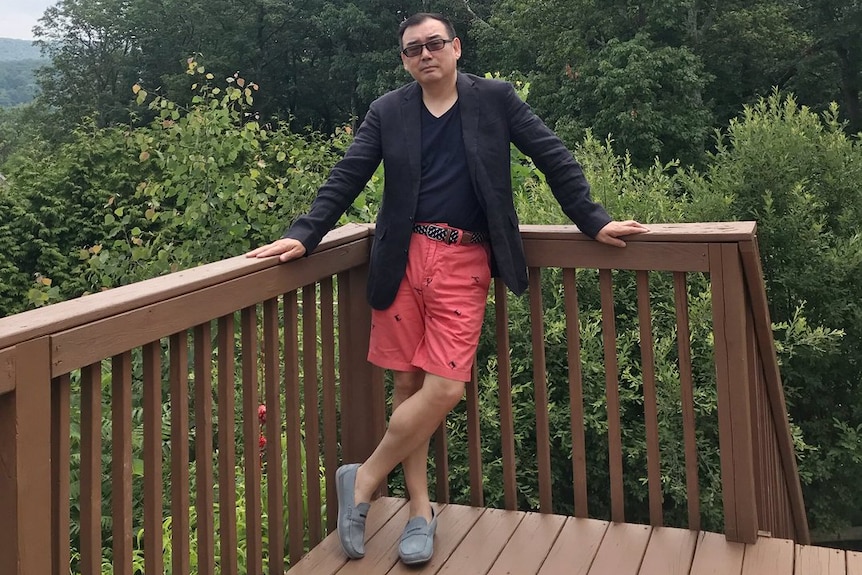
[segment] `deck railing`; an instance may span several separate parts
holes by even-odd
[[[103,561],[117,574],[161,573],[170,561],[171,573],[281,573],[334,528],[333,475],[339,461],[359,461],[368,455],[385,429],[386,409],[384,375],[365,361],[370,319],[364,288],[373,227],[350,225],[331,232],[313,256],[284,265],[239,257],[0,319],[0,572],[23,574],[100,573]],[[641,360],[638,393],[642,394],[647,449],[646,468],[635,472],[648,483],[649,522],[664,524],[651,294],[652,274],[669,274],[673,318],[686,476],[688,529],[700,530],[699,449],[719,449],[724,530],[729,540],[751,542],[763,531],[807,544],[808,530],[772,335],[753,223],[656,225],[622,251],[590,241],[572,227],[522,226],[530,274],[529,298],[539,509],[554,511],[551,444],[548,398],[548,382],[541,272],[560,273],[564,303],[571,448],[574,515],[588,516],[582,342],[577,273],[596,269],[603,345],[610,520],[626,520],[618,363],[615,273],[633,274]],[[514,435],[508,296],[498,281],[492,294],[496,357],[491,363],[481,356],[467,389],[466,412],[471,504],[484,506],[482,441],[479,412],[479,373],[492,377],[499,389],[499,415],[505,508],[516,508],[519,488]],[[718,445],[698,445],[695,422],[695,386],[690,343],[688,278],[708,278],[711,296],[714,388],[717,395]],[[435,441],[436,490],[440,502],[451,497],[444,426]]]

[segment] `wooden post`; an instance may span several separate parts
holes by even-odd
[[[747,340],[749,334],[746,321],[746,298],[739,251],[737,244],[712,244],[709,250],[715,344],[715,362],[718,402],[719,434],[723,502],[725,515],[725,534],[728,540],[753,544],[757,540],[758,522],[751,415],[749,356]]]
[[[366,291],[368,266],[363,265],[338,275],[340,376],[342,463],[362,462],[371,454],[385,431],[385,394],[383,382],[378,370],[374,370],[367,357],[371,320],[371,310],[366,300]]]
[[[10,363],[6,357],[5,365],[13,365],[15,390],[0,397],[0,518],[0,574],[23,575],[34,573],[51,573],[53,546],[51,540],[51,450],[50,442],[51,424],[51,357],[49,336],[16,345]]]

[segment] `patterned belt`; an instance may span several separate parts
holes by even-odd
[[[417,224],[412,227],[412,232],[424,235],[435,241],[440,241],[449,244],[479,244],[488,241],[489,237],[487,232],[471,232],[455,228],[439,226],[431,224]]]

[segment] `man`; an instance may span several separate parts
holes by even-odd
[[[248,257],[278,256],[284,262],[310,253],[357,196],[380,163],[385,162],[384,191],[372,249],[367,294],[373,310],[368,361],[394,372],[393,411],[385,437],[365,463],[341,466],[336,473],[339,539],[346,554],[353,559],[364,556],[365,517],[374,491],[401,462],[409,495],[410,516],[398,550],[402,562],[415,565],[431,559],[437,522],[427,491],[427,454],[430,436],[462,398],[477,348],[492,268],[516,294],[527,289],[526,265],[513,202],[510,173],[510,142],[530,157],[543,173],[565,213],[587,234],[604,243],[624,248],[621,236],[648,231],[636,221],[613,222],[603,208],[592,201],[582,170],[565,146],[517,96],[510,84],[459,73],[456,69],[462,46],[450,22],[442,15],[421,13],[404,20],[399,30],[402,64],[416,81],[389,93],[374,101],[345,156],[335,167],[307,213],[293,224],[282,239],[247,253]]]

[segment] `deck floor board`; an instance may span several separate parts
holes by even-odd
[[[720,534],[665,527],[658,527],[526,512],[476,508],[451,504],[434,504],[438,519],[435,554],[429,563],[420,567],[407,567],[398,560],[398,541],[408,516],[408,507],[402,499],[384,497],[374,503],[369,514],[365,558],[351,562],[344,556],[335,533],[330,534],[289,571],[287,575],[656,575],[862,575],[862,553],[796,544],[789,540],[761,536],[755,544],[730,543]]]

